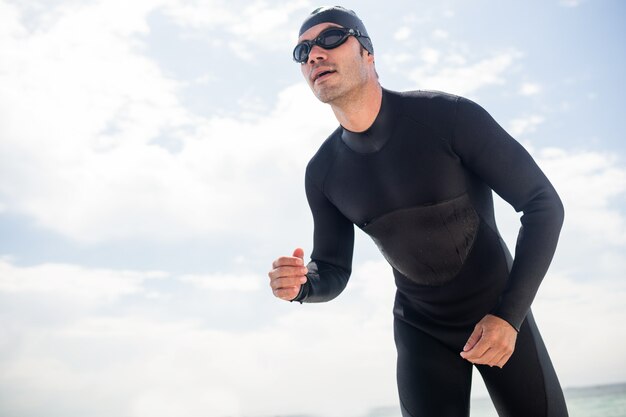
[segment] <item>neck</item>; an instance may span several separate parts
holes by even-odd
[[[372,125],[378,114],[381,106],[382,98],[382,86],[376,81],[365,84],[362,88],[348,96],[345,96],[340,100],[331,103],[331,107],[339,123],[346,129],[355,132],[361,132],[366,130]]]

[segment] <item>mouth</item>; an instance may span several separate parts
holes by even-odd
[[[331,70],[326,70],[318,73],[313,76],[312,79],[314,83],[325,79],[332,74],[333,74],[337,71]]]

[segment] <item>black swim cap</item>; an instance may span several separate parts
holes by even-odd
[[[363,36],[356,38],[365,49],[371,54],[373,54],[373,46],[366,29],[363,23],[354,11],[345,8],[340,6],[324,6],[316,9],[307,17],[300,28],[299,35],[300,36],[311,27],[321,23],[335,23],[345,28],[358,30]]]

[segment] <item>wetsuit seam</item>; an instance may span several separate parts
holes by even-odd
[[[440,132],[438,132],[436,128],[429,124],[423,122],[415,118],[411,115],[407,113],[404,112],[399,116],[404,117],[417,124],[429,130],[430,131],[435,133],[435,135],[434,136],[441,140],[442,140],[449,144],[445,137],[440,134]],[[457,155],[455,151],[455,155]]]
[[[343,133],[339,135],[339,140],[345,148],[346,148],[352,153],[361,157],[366,157],[377,154],[383,150],[393,139],[397,127],[397,123],[394,123],[395,119],[393,114],[385,122],[386,124],[390,124],[392,127],[385,141],[379,149],[368,152],[361,152],[354,149],[347,144],[343,139]],[[389,102],[394,102],[396,95],[398,94],[383,88],[383,94],[382,105],[388,108],[393,108],[394,104]],[[360,132],[352,132],[346,129],[341,126],[342,129],[355,135],[359,135]],[[378,121],[378,114],[373,123],[368,130],[372,128]],[[381,107],[379,114],[384,111],[382,107]],[[403,111],[405,106],[401,105]],[[389,111],[386,108],[385,111]],[[404,112],[400,113],[404,115]]]
[[[403,116],[417,124],[426,128],[430,131],[434,132],[436,137],[446,143],[457,158],[460,156],[454,151],[453,140],[454,132],[456,131],[457,119],[457,113],[458,103],[461,96],[455,96],[455,104],[454,108],[453,121],[454,121],[451,135],[448,139],[445,134],[443,136],[437,127],[430,124],[424,122],[416,118],[410,113],[407,112],[406,106],[402,105],[402,112],[399,116]]]
[[[405,210],[409,210],[419,208],[433,206],[440,204],[447,203],[460,198],[467,195],[470,200],[472,199],[467,190],[463,191],[465,192],[453,197],[440,200],[430,203],[422,204],[418,204],[407,206],[399,207],[376,216],[372,218],[366,222],[366,227],[371,225],[383,217],[395,213]],[[482,219],[478,212],[475,208],[474,204],[472,204],[473,211]],[[361,229],[364,228],[358,225]]]
[[[322,193],[331,201],[329,197],[326,193],[325,191],[326,187],[326,182],[331,171],[333,169],[338,158],[339,149],[335,145],[332,150],[332,158],[327,169],[322,182]],[[340,134],[339,136],[336,140],[341,142],[341,139]]]
[[[381,147],[382,148],[369,152],[363,152],[357,151],[352,148],[348,145],[340,138],[341,145],[345,148],[350,152],[359,157],[367,157],[378,154],[380,152],[385,148],[392,139],[391,134],[390,136],[387,140]]]
[[[456,137],[456,133],[458,124],[458,120],[459,106],[460,97],[457,96],[455,102],[453,118],[453,125],[451,135],[449,142],[452,150],[455,154],[457,154],[454,150],[455,146],[454,145]]]
[[[338,157],[338,150],[336,146],[331,147],[332,152],[331,157],[322,179],[321,182],[321,187],[316,185],[314,181],[312,181],[313,183],[324,196],[332,203],[332,201],[325,191],[326,187],[326,182],[330,173],[333,168]],[[338,140],[341,142],[341,138],[339,136]]]

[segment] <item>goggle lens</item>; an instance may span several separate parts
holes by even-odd
[[[332,28],[324,31],[318,35],[318,37],[310,41],[304,41],[294,47],[293,56],[294,60],[299,63],[305,63],[313,46],[316,45],[326,49],[333,49],[339,46],[345,42],[349,36],[360,36],[359,32],[352,29],[336,28]]]

